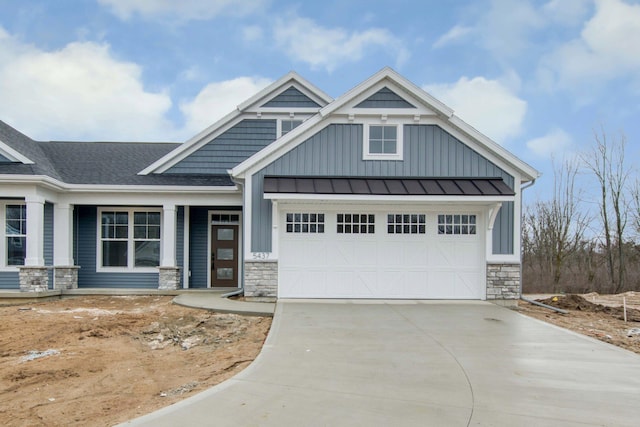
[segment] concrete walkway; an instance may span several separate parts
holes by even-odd
[[[175,297],[173,303],[184,306],[203,309],[210,310],[222,313],[234,313],[246,315],[263,316],[273,316],[275,309],[275,303],[261,302],[246,302],[222,297],[223,292],[212,292],[203,293],[183,293]]]
[[[232,379],[184,401],[127,423],[138,426],[449,426],[637,426],[640,419],[640,356],[523,316],[515,312],[489,303],[405,302],[295,302],[279,301],[273,325],[263,351],[252,365]]]

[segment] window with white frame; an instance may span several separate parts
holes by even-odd
[[[477,230],[476,223],[476,215],[470,214],[440,214],[438,217],[438,234],[451,235],[475,235]]]
[[[2,243],[3,243],[4,252],[0,266],[4,265],[8,267],[24,265],[26,254],[26,235],[27,231],[26,210],[26,205],[15,203],[7,203],[2,208],[5,235]]]
[[[99,266],[107,268],[135,269],[159,266],[160,260],[161,213],[159,210],[117,209],[110,210],[104,209],[99,212],[100,223],[99,244]]]
[[[324,233],[325,221],[325,215],[322,213],[286,213],[286,233]]]
[[[288,120],[285,119],[281,120],[281,130],[280,135],[283,136],[285,135],[297,127],[302,124],[302,120],[292,120],[294,119]]]
[[[388,234],[426,234],[426,214],[387,214],[387,230]]]
[[[365,160],[402,160],[402,125],[390,124],[367,124],[364,128],[363,156]]]
[[[337,234],[375,234],[375,214],[337,214]]]

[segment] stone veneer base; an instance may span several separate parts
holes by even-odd
[[[181,269],[178,267],[159,267],[159,277],[158,290],[176,290],[181,288]]]
[[[19,284],[21,292],[44,292],[48,291],[48,272],[46,267],[26,267],[24,266],[19,268]]]
[[[79,266],[56,266],[54,269],[54,289],[78,289],[78,274]]]
[[[278,263],[275,261],[246,261],[244,265],[244,274],[245,278],[244,285],[244,295],[247,297],[277,298],[278,274]]]
[[[487,300],[501,300],[505,301],[509,300],[514,301],[517,305],[517,301],[520,297],[520,264],[487,264],[486,288],[487,292]],[[506,303],[502,305],[512,305]]]

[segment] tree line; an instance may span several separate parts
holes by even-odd
[[[523,216],[523,291],[527,293],[550,292],[585,293],[594,291],[601,293],[615,293],[640,289],[640,178],[626,157],[627,143],[623,132],[611,139],[604,131],[594,132],[594,141],[588,152],[554,165],[553,188],[547,199],[534,202],[525,208]]]

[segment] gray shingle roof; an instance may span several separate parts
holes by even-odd
[[[142,176],[137,173],[180,145],[173,143],[144,143],[98,142],[43,142],[35,141],[0,120],[0,140],[33,161],[33,166],[14,163],[0,163],[0,174],[45,175],[70,184],[135,185],[174,185],[197,186],[233,186],[229,175],[197,175],[155,174]]]

